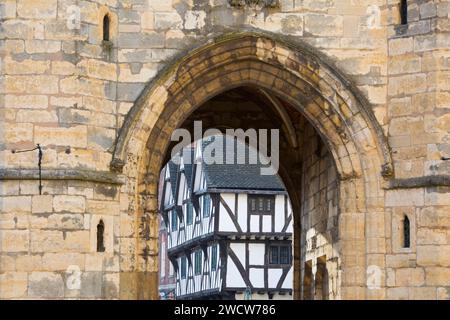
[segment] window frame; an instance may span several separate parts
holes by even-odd
[[[218,250],[217,245],[213,245],[211,249],[211,271],[215,271],[217,270],[218,254]]]
[[[285,266],[292,265],[292,245],[284,244],[269,244],[268,249],[268,264],[271,266]],[[282,248],[285,249],[286,247],[287,251],[287,258],[288,258],[287,262],[282,263],[281,259],[282,255],[281,257]],[[276,261],[274,261],[273,256],[273,251],[276,247],[277,254],[276,252]]]
[[[194,275],[196,276],[201,275],[202,271],[202,251],[200,250],[196,250],[194,253]]]
[[[187,258],[184,256],[181,257],[180,266],[180,279],[182,280],[186,279],[187,275]]]
[[[269,194],[270,195],[253,194],[249,194],[248,197],[248,201],[247,210],[249,214],[257,215],[260,214],[267,215],[274,214],[275,204],[275,195]]]
[[[187,201],[186,204],[186,224],[188,225],[192,225],[194,220],[194,210],[193,205],[191,201]]]
[[[175,209],[172,209],[171,212],[171,232],[179,230],[178,229],[178,216]]]
[[[209,194],[204,194],[203,197],[202,201],[203,217],[210,217],[211,215],[210,210],[211,212],[211,198]]]

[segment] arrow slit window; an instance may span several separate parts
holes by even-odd
[[[410,222],[409,218],[405,215],[404,217],[403,224],[403,247],[405,248],[409,248],[410,246]]]
[[[106,14],[103,19],[103,40],[105,41],[109,41],[110,39],[110,19],[108,15],[109,14]]]
[[[400,5],[400,12],[401,24],[404,25],[408,23],[407,14],[408,9],[407,6],[407,0],[401,0]]]
[[[100,220],[100,221],[97,226],[97,252],[103,252],[105,251],[104,240],[104,230],[105,228],[103,220]]]

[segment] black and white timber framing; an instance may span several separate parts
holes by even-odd
[[[263,298],[281,297],[288,298],[292,296],[292,211],[289,198],[281,181],[277,175],[265,176],[259,174],[260,164],[207,164],[204,160],[205,141],[183,149],[183,156],[179,156],[176,161],[171,160],[163,169],[162,174],[164,175],[160,210],[168,231],[168,254],[176,273],[176,295],[178,299],[234,299],[242,297],[246,289]]]

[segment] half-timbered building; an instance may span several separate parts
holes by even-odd
[[[247,161],[236,161],[230,164],[210,163],[211,153],[205,154],[206,147],[211,140],[223,138],[217,136],[183,149],[183,155],[172,159],[163,169],[163,180],[161,210],[168,234],[168,255],[176,273],[176,295],[178,299],[241,299],[251,297],[255,299],[292,299],[292,210],[288,196],[282,183],[277,175],[261,175],[261,161],[254,164],[249,160],[256,152],[241,142],[228,138],[221,140],[228,143],[232,142],[242,146],[247,155]]]

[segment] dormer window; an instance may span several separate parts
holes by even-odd
[[[273,196],[259,195],[250,195],[248,196],[249,202],[249,212],[253,214],[262,213],[262,214],[274,212],[274,201],[275,200]]]

